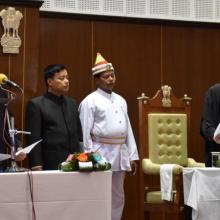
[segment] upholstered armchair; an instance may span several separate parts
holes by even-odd
[[[175,219],[179,219],[183,218],[184,213],[182,173],[182,167],[203,167],[204,163],[197,163],[193,158],[188,158],[187,149],[189,145],[190,123],[190,104],[191,98],[186,95],[180,99],[176,98],[173,93],[171,87],[165,85],[158,90],[154,97],[150,99],[143,94],[138,98],[139,106],[139,136],[140,156],[141,160],[140,177],[141,220],[150,219],[151,212],[158,213],[160,212],[164,219],[168,216],[168,213],[173,213],[176,215]],[[173,181],[172,192],[172,198],[170,202],[161,199],[160,178],[160,172],[162,164],[173,164],[172,169],[172,177]]]

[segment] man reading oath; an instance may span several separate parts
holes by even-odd
[[[60,163],[66,160],[69,154],[80,151],[80,147],[79,143],[82,136],[81,131],[81,127],[78,112],[78,108],[75,101],[66,95],[69,90],[69,81],[67,69],[63,64],[53,64],[46,67],[44,71],[44,77],[47,88],[47,90],[44,94],[29,101],[27,105],[26,114],[26,130],[31,132],[31,135],[27,135],[27,145],[31,144],[41,139],[42,140],[31,152],[28,156],[31,169],[34,170],[57,170]]]

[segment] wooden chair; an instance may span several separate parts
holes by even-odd
[[[174,219],[182,219],[184,207],[183,198],[182,167],[201,167],[205,164],[195,162],[193,158],[188,158],[187,151],[187,146],[189,145],[190,123],[190,104],[191,98],[186,95],[183,98],[179,99],[175,97],[170,86],[164,85],[157,92],[153,98],[148,98],[143,94],[138,98],[139,106],[139,148],[141,162],[140,175],[140,209],[141,207],[140,219],[143,220],[150,219],[150,213],[157,213],[161,212],[164,220],[169,212],[179,216]],[[161,199],[160,182],[160,170],[161,164],[175,164],[172,171],[173,175],[173,182],[172,201],[164,201]]]

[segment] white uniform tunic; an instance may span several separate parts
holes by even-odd
[[[112,171],[123,171],[130,170],[130,161],[138,160],[138,156],[137,147],[134,138],[130,123],[127,112],[127,106],[126,102],[122,97],[117,94],[113,92],[111,94],[107,93],[100,89],[98,89],[86,97],[81,103],[79,108],[80,112],[80,118],[82,126],[83,134],[84,149],[87,151],[97,151],[104,157],[112,164]]]

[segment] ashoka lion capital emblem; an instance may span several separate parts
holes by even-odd
[[[170,97],[171,93],[171,87],[167,85],[165,85],[161,87],[163,96],[162,101],[162,106],[167,107],[171,107],[171,101]]]
[[[22,13],[14,8],[9,6],[7,10],[4,9],[0,11],[0,16],[2,19],[2,24],[4,29],[4,33],[2,37],[1,38],[1,44],[3,48],[3,53],[19,53],[19,48],[21,45],[21,40],[18,34],[18,29],[20,25],[20,21],[23,17]]]

